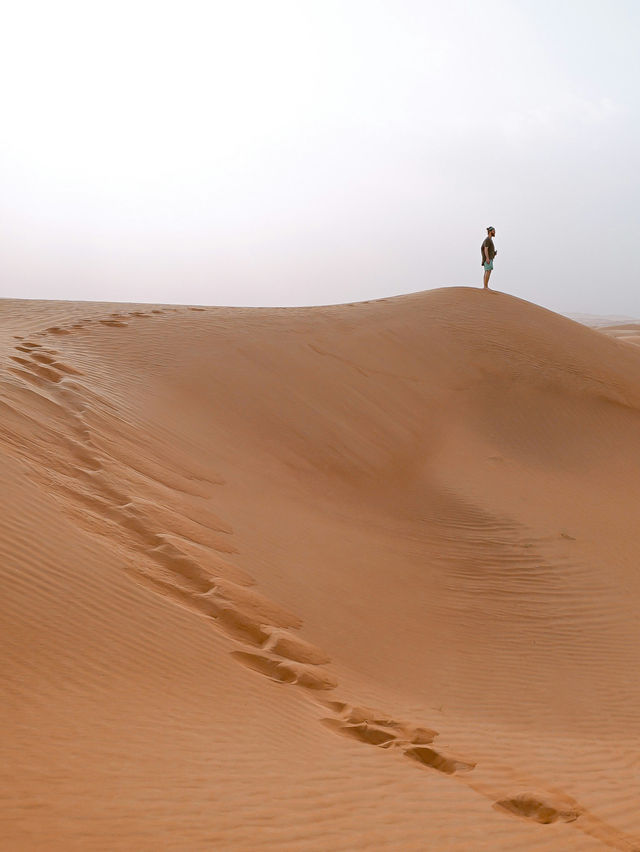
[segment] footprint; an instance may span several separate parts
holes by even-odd
[[[55,361],[55,357],[43,353],[33,352],[31,357],[35,361],[45,364],[51,364]]]
[[[418,726],[401,726],[400,730],[407,738],[411,744],[420,745],[425,745],[433,742],[438,733],[434,730]]]
[[[199,592],[205,593],[212,588],[212,579],[199,563],[187,556],[171,543],[164,541],[162,535],[149,530],[145,526],[135,515],[125,514],[122,524],[140,536],[143,545],[152,546],[147,552],[161,565],[176,577],[180,578],[188,582]],[[159,540],[162,544],[156,544]]]
[[[357,724],[348,724],[336,719],[327,718],[321,719],[321,723],[330,729],[340,734],[357,740],[366,744],[387,748],[396,743],[396,738],[394,734],[388,731],[372,726],[365,722]]]
[[[566,822],[573,822],[583,813],[579,807],[563,807],[557,803],[553,804],[544,797],[531,793],[522,793],[501,800],[494,803],[494,807],[507,811],[521,817],[545,824],[552,823],[560,819]]]
[[[324,652],[307,642],[283,629],[267,628],[269,637],[264,646],[264,650],[288,659],[312,665],[319,665],[329,663],[330,659]]]
[[[319,668],[309,669],[301,664],[292,663],[286,665],[296,673],[296,684],[311,690],[331,690],[336,688],[338,684],[336,680],[324,670]]]
[[[260,655],[252,654],[246,652],[234,651],[231,655],[245,666],[276,681],[283,683],[293,683],[295,680],[295,676],[291,670],[285,664]]]
[[[331,700],[332,701],[321,701],[320,703],[325,707],[333,711],[339,715],[343,713],[348,709],[349,705],[343,702]]]
[[[107,326],[116,327],[124,327],[128,325],[128,323],[123,321],[114,319],[115,320],[106,320],[102,319],[104,320],[99,320],[100,323]]]
[[[349,722],[356,723],[364,722],[387,727],[393,727],[401,725],[384,713],[366,706],[351,706],[346,709],[344,713]]]
[[[24,366],[31,367],[33,363],[29,360],[25,358],[23,358],[19,356],[13,356],[13,355],[9,358],[15,362]]]
[[[237,651],[233,651],[231,655],[244,665],[277,681],[295,684],[311,690],[331,690],[337,686],[337,682],[326,671],[317,668],[309,669],[305,665],[287,661],[287,662],[276,660],[264,655]]]
[[[87,448],[84,444],[72,438],[66,438],[62,440],[73,457],[82,469],[93,471],[97,471],[102,469],[102,464]]]
[[[209,598],[218,605],[224,605],[229,602],[263,624],[284,628],[290,627],[299,628],[303,623],[297,616],[263,596],[253,589],[216,576],[212,582],[213,589],[207,594]]]
[[[455,771],[465,766],[471,766],[460,761],[454,766],[452,761],[445,763],[447,759],[430,748],[428,753],[423,753],[422,746],[433,741],[438,733],[431,729],[420,726],[394,720],[386,714],[368,707],[353,706],[337,701],[322,701],[323,705],[334,712],[341,718],[335,719],[327,718],[320,720],[324,725],[338,733],[368,744],[386,748],[393,746],[402,748],[407,756],[422,763],[444,771]]]
[[[51,362],[51,367],[57,370],[70,375],[77,375],[79,376],[84,375],[82,372],[62,362],[54,360]]]
[[[27,371],[9,367],[8,371],[22,379],[44,390],[51,386],[49,383],[30,372]]]
[[[21,357],[12,355],[10,359],[24,367],[33,375],[37,376],[46,381],[55,383],[59,383],[63,377],[57,370],[52,368]]]
[[[255,581],[250,574],[224,558],[205,544],[200,544],[185,538],[181,535],[176,535],[169,533],[162,533],[159,537],[163,543],[171,544],[194,562],[202,566],[203,574],[207,580],[207,586],[198,590],[202,592],[210,591],[215,581],[223,578],[232,581],[237,585],[248,586],[255,585]],[[148,526],[150,516],[144,511],[138,515]]]
[[[214,620],[217,627],[230,637],[260,648],[265,642],[268,636],[263,626],[247,615],[234,607],[229,606],[217,607],[210,599],[206,599],[209,609],[209,613]]]
[[[399,741],[406,745],[421,745],[430,744],[438,735],[438,731],[419,725],[397,721],[380,711],[362,706],[351,706],[341,702],[324,702],[324,705],[352,724],[364,723],[390,729],[397,736]]]
[[[434,749],[426,746],[416,746],[405,750],[404,754],[410,759],[416,761],[421,764],[447,774],[454,774],[458,772],[467,772],[473,769],[476,764],[448,757],[440,753]]]
[[[15,360],[27,366],[31,372],[46,380],[57,384],[62,380],[63,376],[55,369],[51,367],[38,364],[33,362],[29,362],[12,356],[14,361]]]
[[[71,333],[70,331],[61,327],[54,326],[49,328],[45,329],[45,333],[56,335],[67,335]]]

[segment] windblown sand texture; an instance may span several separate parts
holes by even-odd
[[[4,300],[0,305],[0,403],[2,626],[2,850],[284,850],[559,850],[640,850],[640,351],[634,346],[507,295],[459,287],[354,305],[301,309],[192,308]]]

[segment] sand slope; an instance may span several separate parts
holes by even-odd
[[[2,704],[3,849],[540,850],[640,849],[640,644],[638,640],[640,589],[640,353],[636,347],[504,294],[456,288],[355,305],[307,309],[233,309],[5,301],[0,304],[0,461],[2,473],[0,556],[6,699]]]

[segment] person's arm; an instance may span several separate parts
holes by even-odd
[[[487,243],[484,243],[483,248],[484,250],[485,262],[488,263],[490,262],[489,253],[489,247]]]

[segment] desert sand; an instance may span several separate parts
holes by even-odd
[[[0,409],[2,625],[2,850],[525,850],[640,850],[640,350],[640,328],[593,329],[506,294],[449,288],[367,303],[314,308],[244,309],[3,300],[0,304]]]

